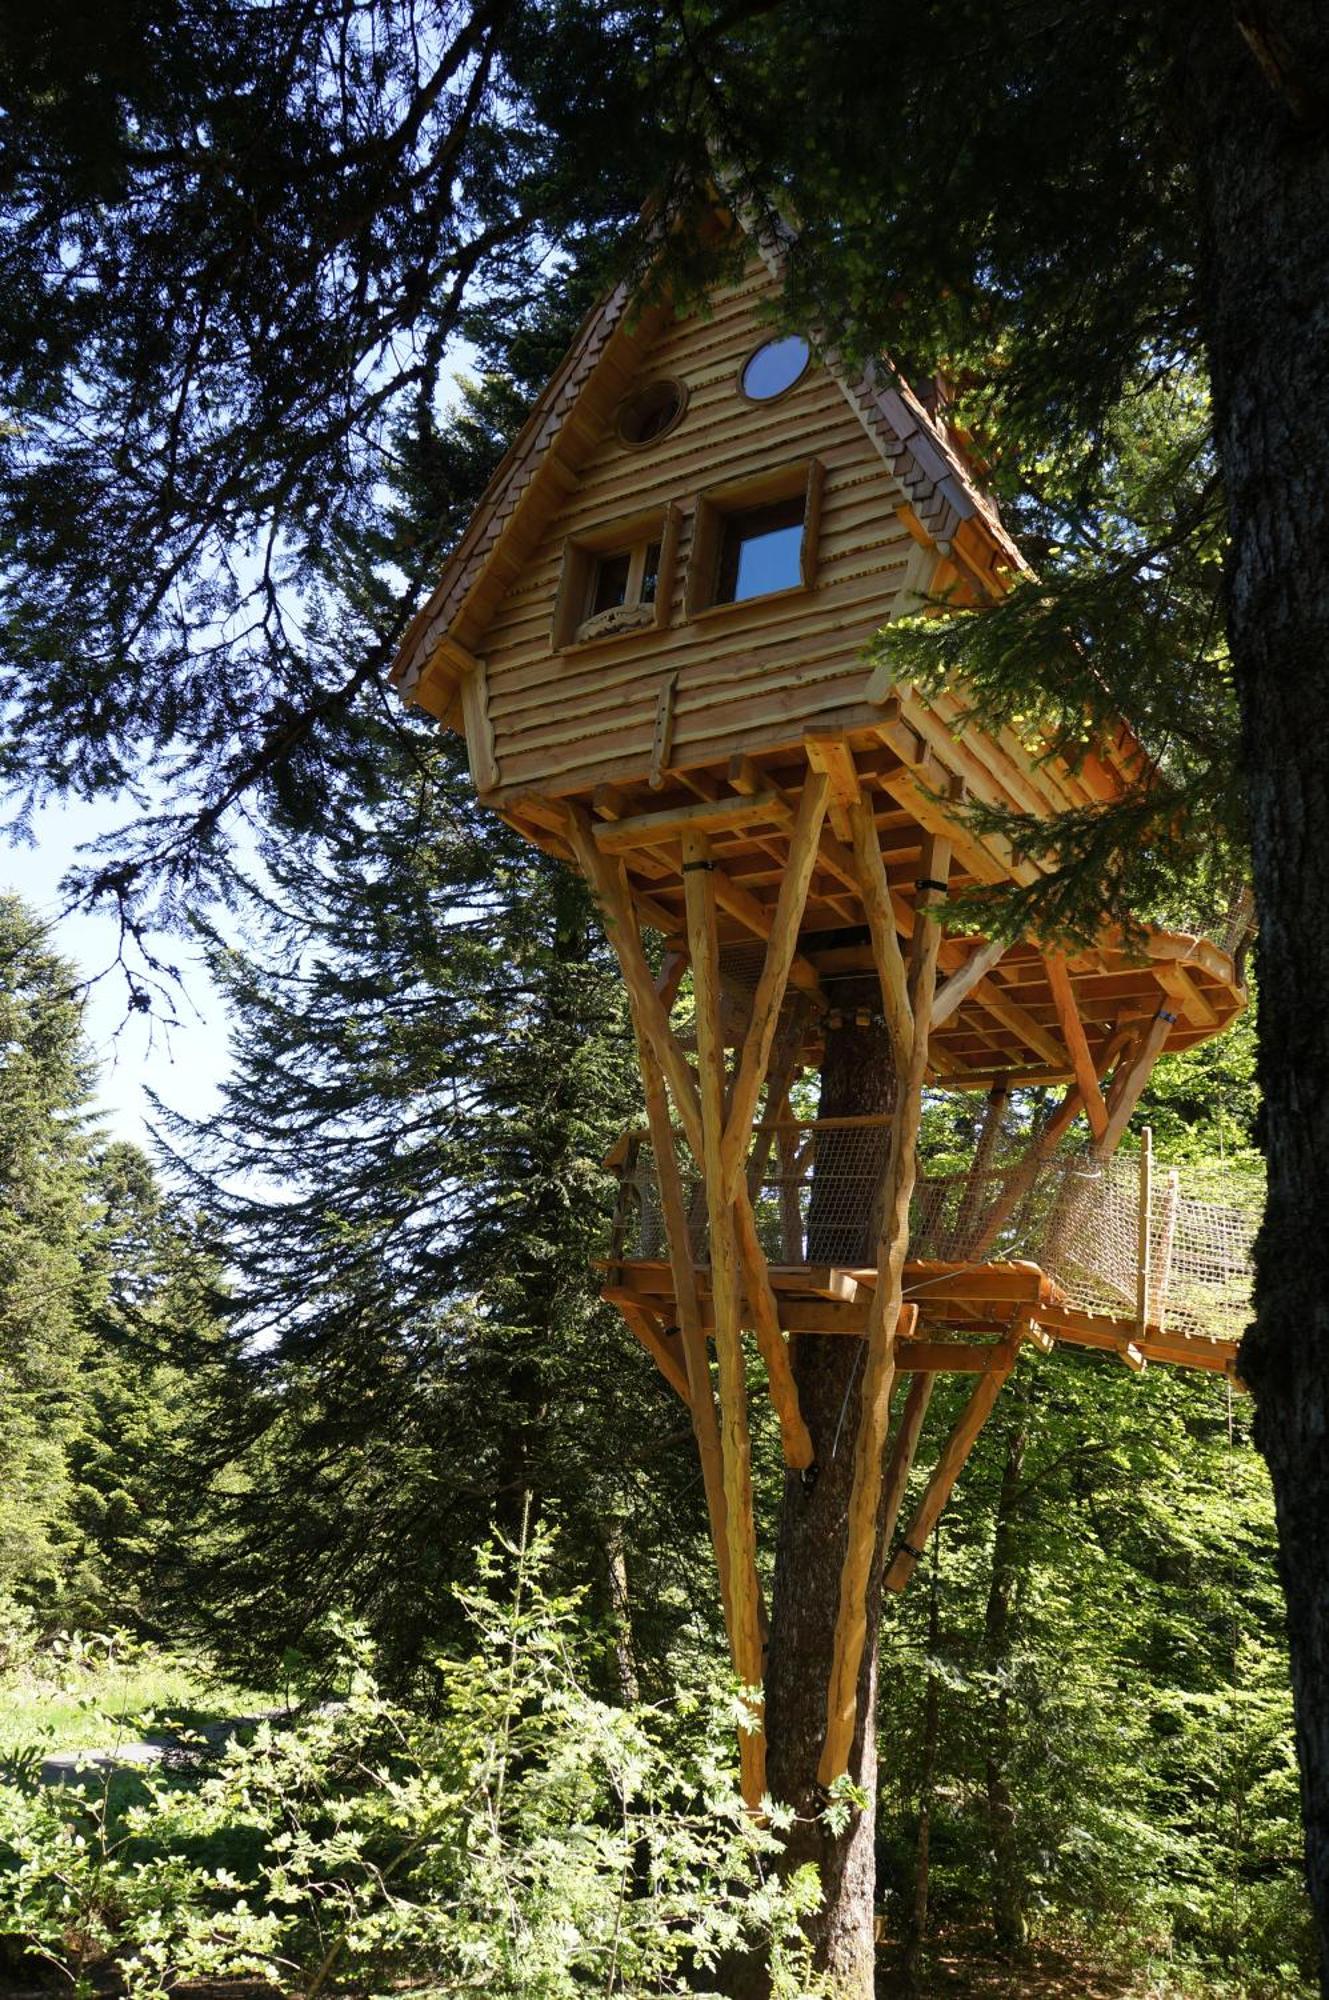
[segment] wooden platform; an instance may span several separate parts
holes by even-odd
[[[1141,1328],[1133,1317],[1091,1313],[1075,1307],[1051,1278],[1036,1265],[1028,1262],[970,1264],[912,1260],[903,1267],[903,1306],[896,1334],[898,1368],[903,1372],[980,1373],[1002,1361],[1012,1336],[1111,1352],[1137,1370],[1149,1362],[1222,1374],[1236,1382],[1237,1343],[1152,1325]],[[864,1337],[877,1273],[872,1268],[817,1265],[771,1265],[770,1277],[783,1333]],[[669,1367],[660,1358],[680,1347],[673,1282],[668,1263],[660,1260],[598,1261],[605,1278],[602,1297],[619,1307],[631,1328],[676,1388],[682,1376],[681,1360]],[[709,1266],[695,1265],[696,1287],[706,1331],[714,1331]],[[755,1325],[751,1306],[744,1297],[744,1324]]]

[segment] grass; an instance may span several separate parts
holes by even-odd
[[[115,1637],[90,1639],[74,1636],[32,1653],[0,1675],[0,1757],[35,1746],[49,1752],[80,1749],[108,1749],[168,1724],[189,1730],[271,1705],[271,1697],[221,1681],[197,1665],[167,1650]]]

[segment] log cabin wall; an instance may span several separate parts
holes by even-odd
[[[674,431],[642,447],[625,446],[610,423],[587,457],[574,486],[474,646],[486,659],[488,712],[499,781],[489,794],[497,805],[529,795],[582,795],[601,782],[628,783],[648,776],[660,689],[674,677],[671,766],[692,768],[744,750],[798,741],[806,727],[869,728],[878,715],[863,699],[869,672],[860,650],[892,613],[914,609],[934,578],[938,555],[912,538],[898,511],[903,494],[834,380],[814,362],[794,388],[767,404],[749,402],[737,390],[739,368],[772,327],[757,311],[774,286],[759,266],[739,285],[714,295],[712,316],[675,322],[650,342],[635,380],[675,377],[688,391],[687,409]],[[812,586],[687,615],[685,596],[700,493],[815,459],[824,467]],[[567,542],[673,505],[679,512],[679,538],[666,620],[622,636],[557,650],[552,626]]]

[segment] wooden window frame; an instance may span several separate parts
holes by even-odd
[[[566,652],[609,643],[643,631],[666,627],[670,622],[677,560],[680,520],[679,509],[671,503],[569,538],[565,544],[562,568],[552,621],[551,644],[553,651]],[[586,609],[598,561],[608,556],[627,553],[631,558],[625,607],[631,609],[640,602],[631,593],[641,591],[647,549],[654,543],[659,543],[656,593],[650,616],[616,630],[579,636],[590,620]]]
[[[684,616],[689,620],[740,612],[745,608],[813,589],[816,584],[825,471],[823,461],[812,457],[703,491],[697,496],[684,592]],[[801,497],[804,503],[799,581],[777,589],[736,600],[716,601],[725,522],[734,516]]]

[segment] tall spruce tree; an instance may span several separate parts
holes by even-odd
[[[602,1246],[612,1185],[596,1164],[633,1115],[633,1078],[622,998],[581,883],[478,810],[456,741],[383,762],[382,793],[369,813],[350,784],[336,798],[320,844],[276,856],[253,950],[219,952],[215,966],[234,1021],[234,1073],[220,1116],[202,1133],[174,1123],[192,1199],[205,1203],[225,1239],[235,1307],[227,1358],[196,1411],[197,1527],[193,1558],[177,1576],[179,1610],[232,1662],[269,1673],[285,1647],[318,1653],[321,1625],[334,1613],[361,1618],[397,1675],[409,1678],[436,1649],[457,1613],[451,1592],[492,1519],[514,1532],[529,1501],[563,1519],[565,1559],[593,1586],[608,1623],[619,1618],[626,1570],[627,1647],[657,1672],[673,1633],[709,1615],[700,1550],[704,1524],[673,1400],[597,1296],[591,1258]]]
[[[66,1452],[82,1421],[82,1380],[91,1292],[98,1282],[92,1253],[95,1212],[88,1120],[92,1073],[82,1038],[82,1016],[72,967],[49,949],[42,924],[15,896],[0,897],[0,1455],[6,1468],[0,1491],[0,1589],[48,1605],[62,1596],[72,1527],[72,1489]]]

